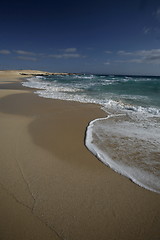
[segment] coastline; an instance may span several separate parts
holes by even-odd
[[[17,79],[23,77],[16,71],[5,71],[0,76],[0,121],[1,131],[0,142],[1,162],[0,167],[1,171],[0,178],[0,211],[1,215],[0,226],[0,231],[3,239],[24,239],[45,239],[75,239],[79,240],[84,239],[91,240],[116,239],[149,239],[159,239],[160,235],[159,224],[160,226],[159,213],[160,195],[141,188],[124,177],[118,174],[103,164],[93,155],[88,151],[84,145],[84,135],[86,127],[90,121],[106,115],[97,105],[71,102],[41,98],[34,94],[32,89],[23,87]],[[24,237],[24,232],[27,227],[27,230]]]

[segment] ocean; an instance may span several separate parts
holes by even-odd
[[[76,75],[65,75],[39,76],[31,77],[22,83],[24,86],[38,89],[34,92],[42,97],[87,103],[99,104],[106,113],[106,118],[96,119],[89,123],[86,133],[85,142],[87,148],[101,161],[115,171],[127,177],[140,186],[155,192],[160,193],[160,77],[148,76],[130,76],[108,75],[74,74]]]

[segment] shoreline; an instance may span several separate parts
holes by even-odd
[[[158,239],[160,235],[159,224],[160,226],[159,213],[160,195],[144,189],[134,184],[130,180],[115,172],[99,161],[93,154],[88,151],[84,145],[84,136],[86,127],[90,121],[107,115],[97,105],[49,99],[42,98],[33,93],[33,90],[22,86],[18,88],[16,84],[18,73],[13,76],[13,72],[6,77],[0,75],[0,114],[1,138],[0,136],[1,153],[0,200],[1,205],[0,210],[2,216],[0,222],[3,239],[24,239],[45,239],[75,239],[79,240],[84,239],[91,240],[115,239],[120,240],[137,239]],[[27,231],[24,237],[24,232],[27,227]],[[10,233],[7,229],[11,229]]]
[[[85,144],[89,151],[93,153],[98,159],[106,165],[111,168],[116,172],[128,178],[136,184],[146,189],[154,192],[159,193],[160,185],[158,185],[159,182],[154,175],[158,174],[158,171],[151,175],[148,168],[148,176],[147,173],[147,167],[143,161],[150,153],[150,152],[142,154],[143,150],[145,152],[145,145],[139,152],[142,158],[138,161],[143,163],[137,167],[133,164],[131,168],[129,159],[131,159],[134,151],[133,162],[138,158],[138,151],[137,147],[133,148],[133,144],[127,148],[127,142],[122,145],[120,141],[124,141],[123,136],[116,141],[111,143],[107,144],[113,137],[111,133],[110,138],[108,134],[104,135],[102,134],[97,138],[99,132],[105,132],[109,123],[108,120],[109,118],[116,119],[121,118],[121,116],[130,116],[134,125],[136,125],[132,119],[129,112],[127,114],[126,112],[122,113],[119,111],[120,113],[114,112],[114,105],[109,114],[109,109],[105,109],[105,105],[99,102],[99,105],[97,101],[97,104],[101,110],[102,109],[105,112],[107,116],[95,119],[89,122],[88,126],[86,130]],[[41,97],[48,98],[58,99],[60,100],[76,102],[89,103],[87,97],[84,92],[85,98],[81,97],[78,93],[71,95],[67,93],[61,94],[61,87],[59,87],[59,84],[52,85],[52,84],[48,78],[44,78],[47,80],[47,84],[40,76],[34,77],[26,78],[26,81],[22,81],[22,85],[29,88],[34,89],[36,94]],[[76,91],[77,87],[76,88],[77,82],[80,84],[78,80],[71,86],[69,90],[66,87],[66,82],[68,78],[64,78],[60,76],[61,81],[63,78],[64,84],[62,93],[66,88],[66,91]],[[99,131],[94,134],[94,129],[96,132],[96,127],[91,130],[90,124],[96,126],[96,122],[102,122],[100,121],[106,122],[106,126],[104,123],[104,129],[99,128]],[[121,153],[127,151],[126,158],[126,162],[128,158],[128,164],[120,165],[121,160]],[[101,135],[106,136],[106,140],[105,147],[101,149],[104,143],[104,138],[100,146],[98,142],[101,142]],[[114,159],[117,160],[117,164],[109,155],[109,151],[111,155],[112,153],[114,158],[117,151],[117,158]],[[84,76],[80,77],[76,75],[76,78],[73,76],[70,77],[70,80],[82,78],[82,80]],[[127,105],[125,109],[129,108],[133,110],[136,112],[132,105]],[[110,129],[116,127],[116,123],[114,119],[112,125]],[[116,129],[114,138],[118,137],[118,129]],[[51,80],[55,80],[60,77],[57,75]],[[52,93],[52,87],[55,92],[54,86],[57,88],[55,93]],[[61,97],[57,96],[56,91],[60,93]],[[134,138],[133,142],[137,142],[139,140]],[[125,146],[123,150],[119,151],[120,147],[122,149],[124,144]],[[94,144],[96,137],[98,141],[96,145],[96,143]],[[154,169],[156,168],[156,164],[151,167]],[[127,122],[124,124],[127,129]],[[145,165],[144,169],[140,166]],[[85,78],[90,78],[90,76],[86,76]],[[150,146],[154,143],[150,142]],[[131,127],[129,130],[131,134]],[[124,161],[125,160],[125,156],[123,156]],[[149,160],[154,161],[152,158]],[[95,80],[93,77],[93,83]],[[117,149],[115,149],[117,143]],[[154,150],[152,149],[151,153]],[[146,175],[146,180],[145,177],[145,173]],[[153,134],[152,136],[154,136],[154,132]],[[158,140],[158,133],[157,138]],[[128,137],[129,135],[125,136]],[[157,150],[158,152],[158,145]],[[95,104],[93,100],[94,105]],[[87,132],[90,131],[90,133]],[[50,74],[53,75],[55,74]],[[114,149],[113,147],[114,144]],[[108,151],[107,149],[108,146]],[[137,156],[136,154],[137,151]],[[95,138],[94,137],[95,134]]]

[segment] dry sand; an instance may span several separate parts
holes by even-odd
[[[5,240],[28,240],[32,239],[37,240],[59,239],[74,240],[139,240],[143,239],[148,240],[160,240],[160,195],[144,189],[136,185],[126,178],[116,173],[104,165],[85,148],[84,143],[85,130],[88,122],[98,117],[104,117],[104,114],[97,105],[88,104],[84,104],[40,98],[29,89],[21,86],[19,78],[19,71],[0,71],[0,184],[0,239]]]

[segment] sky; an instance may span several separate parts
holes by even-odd
[[[136,0],[132,1],[126,0],[97,0],[93,1],[89,0],[73,1],[74,0],[44,1],[31,0],[25,1],[1,0],[0,15],[0,70],[13,69],[31,69],[48,71],[53,72],[66,72],[87,73],[110,74],[160,75],[160,0]]]

